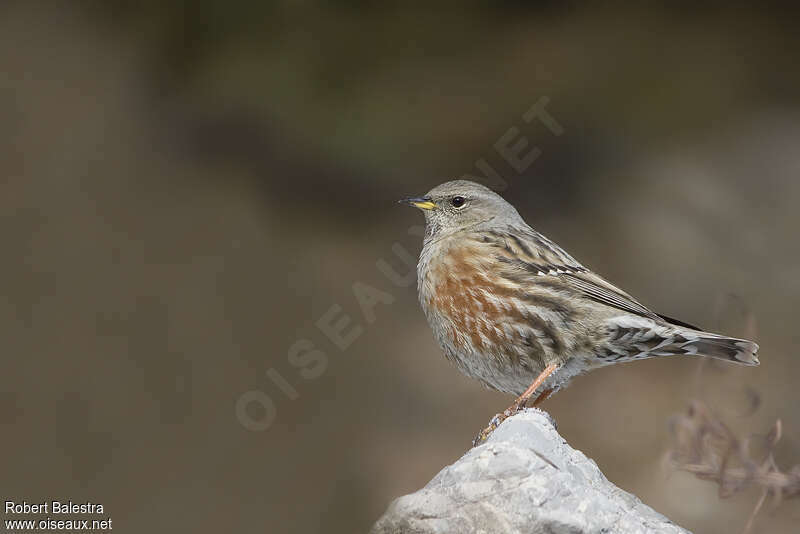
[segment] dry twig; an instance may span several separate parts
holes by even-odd
[[[762,437],[752,435],[742,438],[735,435],[702,401],[692,401],[686,414],[675,415],[669,424],[673,438],[673,447],[668,453],[667,459],[672,468],[692,473],[700,479],[713,481],[719,485],[720,498],[728,498],[750,487],[761,487],[762,494],[745,527],[744,533],[750,532],[756,515],[769,497],[777,504],[786,499],[800,496],[800,463],[787,471],[781,471],[775,463],[773,451],[782,434],[781,420],[777,420],[768,434]]]

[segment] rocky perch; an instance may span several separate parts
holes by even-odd
[[[396,499],[371,530],[372,534],[429,533],[487,534],[492,533],[684,533],[688,532],[641,502],[637,497],[620,489],[608,481],[593,461],[569,446],[558,433],[552,420],[546,412],[532,408],[511,417],[496,429],[485,443],[468,451],[463,457],[437,474],[425,487],[414,493]]]

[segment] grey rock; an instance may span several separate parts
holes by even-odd
[[[528,409],[508,419],[496,429],[485,443],[470,450],[455,463],[443,469],[422,490],[396,499],[371,530],[372,534],[405,533],[423,534],[434,533],[482,534],[497,533],[684,533],[688,532],[641,502],[637,497],[620,489],[608,481],[593,461],[569,446],[559,434],[547,413],[537,409]]]

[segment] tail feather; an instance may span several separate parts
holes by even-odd
[[[696,354],[746,365],[755,366],[760,364],[757,354],[759,347],[756,343],[748,340],[733,338],[715,334],[687,330],[680,333],[687,341],[680,346],[686,354]]]
[[[759,346],[752,341],[724,336],[674,324],[666,324],[628,315],[613,318],[608,324],[609,328],[606,343],[595,350],[595,355],[605,364],[655,357],[681,355],[700,355],[751,366],[759,365],[757,354]]]

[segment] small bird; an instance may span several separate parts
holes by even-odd
[[[648,358],[677,355],[701,355],[746,365],[758,365],[757,343],[707,332],[686,323],[653,312],[628,294],[583,266],[559,246],[527,225],[514,207],[490,189],[471,181],[457,180],[440,184],[424,196],[399,201],[418,208],[425,213],[426,231],[417,269],[419,299],[425,316],[445,354],[465,374],[480,381],[486,387],[518,396],[514,403],[477,436],[473,444],[480,444],[504,419],[523,408],[536,393],[535,406],[566,385],[572,377],[602,366]]]

